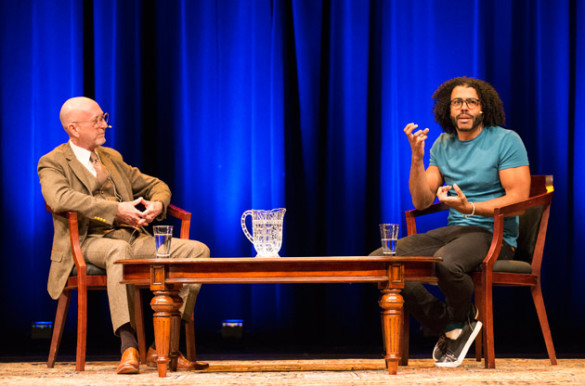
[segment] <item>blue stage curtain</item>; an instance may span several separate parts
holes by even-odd
[[[583,172],[585,92],[585,51],[584,2],[580,0],[476,0],[468,2],[377,0],[124,1],[120,0],[66,1],[0,0],[0,97],[2,228],[3,259],[0,264],[3,294],[19,288],[18,295],[5,299],[4,310],[20,310],[14,320],[2,320],[2,325],[26,332],[31,321],[53,318],[54,306],[45,292],[53,225],[44,207],[36,172],[38,158],[68,139],[58,120],[59,107],[70,96],[85,95],[95,98],[111,116],[112,129],[107,134],[107,145],[120,150],[128,162],[168,182],[173,192],[173,203],[193,212],[192,237],[208,244],[214,257],[255,255],[252,246],[240,230],[240,217],[245,210],[286,207],[282,256],[363,255],[378,247],[378,222],[400,222],[404,230],[403,211],[412,208],[408,191],[410,148],[401,130],[409,121],[430,129],[427,150],[441,132],[432,115],[432,92],[448,78],[465,75],[485,79],[497,88],[505,104],[508,128],[518,131],[527,146],[533,174],[554,174],[556,190],[548,236],[543,286],[553,329],[582,324],[585,317],[584,282],[585,264],[579,241],[584,233],[585,205],[579,194],[585,189]],[[212,332],[224,318],[243,318],[249,330],[276,333],[292,328],[309,328],[313,337],[335,337],[341,330],[370,342],[377,326],[376,290],[366,286],[217,285],[204,287],[198,302],[198,327]]]
[[[585,23],[577,23],[577,20],[585,20],[585,1],[578,1],[575,7],[570,10],[571,23],[570,36],[570,66],[569,98],[565,98],[568,111],[568,135],[567,148],[565,153],[567,168],[570,172],[568,176],[569,183],[568,185],[567,200],[569,204],[566,219],[561,215],[559,220],[560,232],[566,231],[568,239],[568,244],[566,259],[567,268],[571,275],[567,278],[569,283],[569,308],[577,314],[576,322],[585,320],[585,299],[582,295],[585,291],[585,281],[582,277],[585,273],[585,261],[582,241],[585,234],[585,201],[582,197],[585,189],[585,161],[582,157],[585,153],[585,91]],[[554,136],[554,131],[548,135]]]

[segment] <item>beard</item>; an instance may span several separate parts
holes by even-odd
[[[483,114],[481,113],[477,114],[479,115],[474,115],[467,113],[462,113],[455,116],[456,117],[451,116],[451,119],[453,126],[456,130],[456,131],[469,132],[476,130],[479,126],[483,124]],[[472,123],[471,127],[466,127],[462,128],[458,126],[458,119],[463,115],[471,117]]]

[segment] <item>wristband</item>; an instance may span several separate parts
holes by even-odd
[[[476,210],[475,206],[473,202],[470,202],[472,206],[472,210],[470,214],[463,214],[463,217],[466,218],[473,216],[474,216]]]

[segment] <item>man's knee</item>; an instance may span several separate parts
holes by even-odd
[[[398,239],[397,241],[396,254],[400,256],[432,256],[438,247],[434,245],[428,243],[428,239],[425,234],[414,234]]]
[[[125,241],[121,240],[113,240],[115,242],[110,249],[110,255],[115,257],[118,259],[132,259],[133,255],[131,247],[129,243]]]
[[[467,274],[461,265],[456,261],[449,259],[439,263],[435,267],[435,271],[438,278],[459,277],[463,275]]]
[[[210,249],[204,244],[196,240],[182,239],[172,240],[171,246],[172,244],[171,257],[174,258],[210,258]]]
[[[202,243],[200,243],[201,245],[201,253],[199,257],[208,258],[210,257],[210,250],[208,246]]]
[[[210,251],[209,247],[205,244],[199,241],[193,240],[189,240],[188,245],[190,249],[188,256],[192,258],[209,258],[210,256]]]

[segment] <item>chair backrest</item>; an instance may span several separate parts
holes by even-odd
[[[541,207],[532,208],[528,209],[519,219],[519,235],[517,241],[517,247],[514,259],[531,263],[533,256],[544,207],[540,206]]]
[[[534,208],[530,208],[523,214],[519,218],[519,236],[517,242],[517,247],[515,256],[515,260],[519,260],[532,263],[534,257],[539,257],[535,254],[535,250],[540,241],[544,245],[544,239],[548,222],[548,218],[550,207],[550,202]],[[533,175],[531,179],[531,188],[530,197],[535,197],[553,191],[553,178],[549,175]]]

